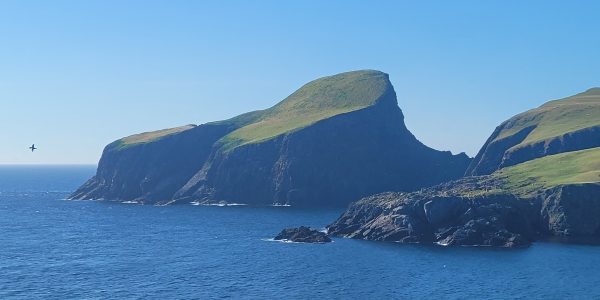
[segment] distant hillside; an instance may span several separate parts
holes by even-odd
[[[467,170],[466,175],[481,175],[490,174],[496,170],[548,155],[571,151],[587,149],[600,146],[600,88],[594,88],[585,92],[560,100],[551,101],[537,108],[515,116],[498,126],[492,135],[484,145]]]
[[[332,206],[343,206],[363,196],[388,190],[410,191],[461,177],[470,161],[466,154],[455,155],[430,149],[418,141],[405,127],[402,113],[397,104],[396,95],[387,74],[378,71],[366,70],[344,73],[315,80],[305,85],[271,108],[252,112],[227,120],[195,126],[188,126],[134,135],[111,143],[105,149],[99,163],[97,174],[71,196],[76,199],[96,199],[137,201],[143,203],[244,203],[257,205]]]

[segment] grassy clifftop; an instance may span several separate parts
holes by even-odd
[[[230,127],[234,130],[219,141],[222,149],[229,150],[241,145],[263,141],[310,125],[321,120],[337,115],[365,108],[374,104],[392,88],[387,74],[379,71],[369,70],[362,70],[343,73],[318,79],[308,83],[274,106],[268,109],[249,112],[227,120],[208,123],[215,125],[225,125]],[[113,143],[113,149],[120,150],[132,146],[155,141],[167,136],[179,133],[194,127],[194,124],[180,127],[132,135],[121,139]]]
[[[513,148],[518,148],[530,144],[552,138],[559,137],[567,133],[582,129],[600,125],[600,88],[594,88],[574,96],[558,100],[551,101],[535,109],[525,112],[514,117],[507,121],[506,124],[495,140],[500,140],[511,136],[528,127],[536,126],[520,144],[513,146]]]
[[[547,156],[510,167],[502,169],[494,173],[493,176],[504,180],[507,189],[518,194],[525,194],[554,187],[559,185],[600,182],[600,148],[592,148],[592,149],[570,152]]]
[[[191,129],[195,127],[195,125],[186,125],[184,126],[172,128],[155,131],[142,133],[129,136],[116,141],[112,144],[118,149],[123,149],[135,145],[145,143],[149,143],[170,135],[175,134]]]
[[[262,141],[302,128],[321,120],[337,115],[361,109],[372,105],[386,93],[391,86],[387,74],[377,71],[365,70],[349,72],[321,78],[308,83],[279,103],[271,108],[257,112],[247,118],[250,122],[224,137],[221,141],[225,149],[230,149],[240,145]]]

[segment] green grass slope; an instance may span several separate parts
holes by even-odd
[[[561,185],[581,183],[589,183],[600,182],[600,148],[592,148],[592,149],[570,152],[547,156],[510,167],[502,169],[492,174],[494,177],[503,179],[507,190],[519,194],[528,194],[556,186]]]
[[[374,104],[386,93],[391,86],[387,74],[379,71],[369,70],[362,70],[343,73],[318,79],[308,83],[274,106],[268,109],[249,112],[227,120],[212,122],[208,124],[232,126],[237,129],[222,138],[219,142],[223,150],[230,150],[241,145],[263,141],[310,125],[321,120],[337,115],[365,108]],[[125,149],[135,145],[154,142],[166,136],[179,133],[194,127],[193,124],[179,127],[137,134],[123,138],[112,143],[112,149],[117,150]]]
[[[224,137],[221,141],[225,150],[231,149],[245,144],[263,141],[310,125],[318,121],[337,115],[361,109],[373,105],[388,89],[390,85],[387,74],[377,71],[365,70],[343,73],[318,79],[308,83],[279,103],[271,108],[255,112],[250,115],[237,117],[231,120],[242,117],[238,122],[248,123]]]
[[[538,126],[519,144],[512,148],[517,148],[537,142],[561,136],[567,133],[581,129],[592,127],[600,125],[600,88],[594,88],[582,93],[578,94],[574,96],[558,100],[551,101],[537,108],[518,115],[507,121],[506,125],[496,138],[495,140],[500,140],[513,135],[523,129],[532,126]]]
[[[187,125],[178,127],[143,133],[132,135],[121,139],[114,142],[117,149],[123,149],[137,144],[148,143],[155,141],[159,139],[170,135],[179,133],[190,129],[195,127],[195,125]]]

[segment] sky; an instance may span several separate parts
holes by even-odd
[[[600,25],[598,1],[230,1],[50,1],[2,0],[0,7],[0,164],[96,164],[105,145],[119,138],[140,132],[225,119],[248,111],[270,107],[310,80],[351,70],[376,69],[389,73],[408,127],[418,139],[430,147],[474,156],[497,125],[514,115],[552,100],[575,94],[600,84]],[[33,153],[27,149],[33,142],[40,149]]]

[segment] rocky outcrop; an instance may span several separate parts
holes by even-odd
[[[273,240],[305,243],[327,243],[332,241],[327,234],[307,227],[301,226],[297,228],[288,228],[281,231]]]
[[[161,204],[198,202],[205,203],[242,203],[256,205],[280,204],[311,207],[342,206],[368,195],[388,190],[411,191],[461,177],[471,160],[463,153],[458,155],[431,149],[419,142],[407,129],[392,86],[387,75],[376,71],[362,71],[340,74],[311,82],[272,108],[243,115],[230,120],[202,125],[155,138],[153,133],[122,139],[106,147],[101,158],[96,175],[73,194],[70,198],[79,199],[133,200],[140,202]]]
[[[565,185],[550,189],[538,197],[523,198],[507,193],[498,193],[494,192],[500,184],[489,177],[472,177],[411,193],[384,193],[365,198],[353,204],[332,224],[327,228],[330,234],[350,238],[407,243],[418,243],[443,245],[513,247],[528,246],[534,239],[549,237],[573,237],[593,239],[600,237],[600,184]]]

